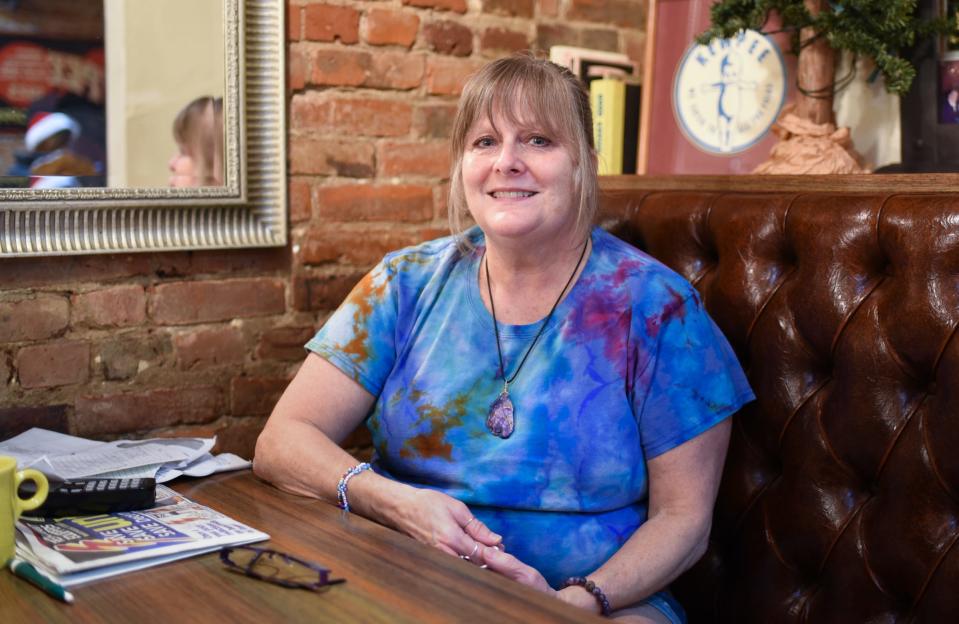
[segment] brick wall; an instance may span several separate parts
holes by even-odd
[[[565,44],[624,52],[641,62],[644,43],[645,0],[407,0],[329,1],[288,0],[288,26],[290,246],[284,249],[0,260],[0,439],[35,425],[100,439],[154,435],[219,435],[219,448],[250,457],[257,432],[303,357],[302,345],[364,272],[387,251],[446,233],[447,140],[458,93],[466,76],[488,60],[515,50]]]

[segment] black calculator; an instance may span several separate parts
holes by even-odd
[[[23,515],[46,517],[104,514],[113,512],[138,510],[152,507],[155,501],[156,481],[152,478],[89,478],[50,484],[50,489],[46,499],[41,506],[31,511],[24,511]],[[21,488],[21,495],[28,496],[34,493],[22,491],[26,489],[35,491],[35,485],[31,482],[25,482]]]

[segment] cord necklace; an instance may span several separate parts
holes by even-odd
[[[507,378],[498,329],[488,264],[488,255],[484,258],[484,262],[488,293],[493,320],[499,364],[500,375],[504,381],[503,390],[490,406],[486,422],[487,429],[495,436],[506,439],[514,432],[514,407],[509,394],[509,384],[515,380],[556,309],[573,280],[584,258],[589,242],[587,238],[573,271],[530,344],[512,376]]]

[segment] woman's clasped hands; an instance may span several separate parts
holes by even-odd
[[[457,556],[473,564],[490,570],[543,592],[554,593],[542,574],[507,552],[501,536],[493,532],[480,520],[473,515],[464,503],[443,493],[432,490],[410,488],[393,519],[397,528],[422,543],[433,546],[448,554]]]
[[[434,490],[409,488],[409,492],[402,497],[393,516],[393,523],[398,529],[422,543],[433,546],[449,554],[466,559],[480,566],[485,565],[484,555],[488,549],[503,548],[501,536],[492,532],[483,522],[473,516],[465,504],[445,494]]]

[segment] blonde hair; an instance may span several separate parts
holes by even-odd
[[[450,147],[451,154],[450,191],[448,210],[451,231],[465,244],[463,220],[468,210],[462,179],[462,163],[469,131],[482,115],[492,124],[494,111],[503,115],[511,124],[520,125],[532,119],[541,124],[554,140],[567,149],[574,162],[574,204],[577,210],[576,228],[585,236],[595,216],[598,200],[598,185],[589,96],[582,82],[566,68],[527,53],[519,53],[489,63],[470,78],[464,87],[453,124]]]
[[[173,136],[180,147],[192,158],[197,169],[197,178],[201,186],[218,186],[224,184],[223,167],[223,102],[222,97],[202,96],[187,104],[176,116],[173,126]]]

